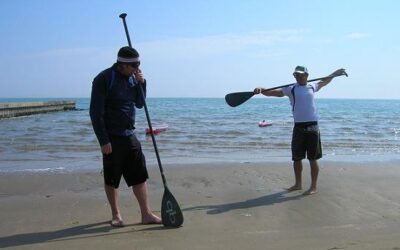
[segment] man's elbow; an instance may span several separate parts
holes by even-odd
[[[92,121],[94,120],[96,115],[95,116],[95,112],[91,109],[89,111],[89,115]]]
[[[144,106],[144,104],[142,103],[138,104],[135,104],[135,107],[139,109],[142,109]]]

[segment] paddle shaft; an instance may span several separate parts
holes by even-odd
[[[288,84],[274,87],[268,89],[264,89],[261,93],[263,92],[267,92],[268,91],[277,89],[286,87],[296,84],[294,83],[290,83],[292,84]],[[306,82],[312,82],[320,80],[322,80],[327,79],[332,77],[326,76],[326,77],[322,77],[309,80]]]
[[[139,88],[143,99],[145,112],[147,121],[149,127],[152,140],[158,164],[162,178],[163,184],[165,188],[167,185],[166,179],[163,170],[158,150],[153,130],[148,110],[143,89],[140,83],[139,84]],[[126,22],[126,17],[127,15],[128,14],[124,13],[119,16],[123,21],[123,23],[129,47],[133,48],[132,47],[132,45],[128,29]]]

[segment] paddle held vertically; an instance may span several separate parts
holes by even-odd
[[[184,220],[182,212],[178,203],[170,191],[167,185],[166,179],[164,174],[155,138],[149,114],[145,99],[144,92],[141,85],[139,84],[140,91],[143,96],[145,113],[151,136],[156,155],[158,164],[160,171],[164,187],[164,193],[162,199],[161,208],[161,212],[162,222],[164,226],[169,227],[180,227],[183,223]],[[123,13],[118,16],[122,19],[129,47],[133,47],[132,46],[125,18],[126,18],[127,14]]]

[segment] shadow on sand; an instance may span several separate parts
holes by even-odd
[[[4,237],[0,237],[0,248],[12,247],[25,245],[66,240],[80,239],[108,235],[127,233],[128,232],[120,232],[110,233],[113,229],[110,225],[108,220],[103,222],[93,223],[94,224],[81,225],[56,231],[38,232],[29,233],[13,235]]]
[[[74,240],[91,238],[108,236],[125,234],[134,232],[147,231],[159,231],[164,230],[175,229],[177,228],[169,228],[162,225],[144,225],[140,223],[129,224],[125,224],[124,228],[128,228],[134,226],[142,226],[146,228],[140,229],[132,229],[121,231],[120,228],[115,228],[110,225],[110,221],[101,222],[76,226],[55,231],[39,232],[12,235],[4,237],[0,237],[0,248],[12,247],[44,243],[48,242],[52,242]],[[116,230],[113,232],[111,231]]]
[[[0,237],[0,248],[12,247],[26,245],[50,242],[81,239],[87,238],[107,236],[117,234],[132,233],[132,231],[118,231],[114,233],[109,232],[113,230],[108,221],[82,225],[55,231],[37,232],[13,235],[4,237]],[[213,205],[204,205],[185,208],[181,211],[186,211],[207,210],[207,214],[213,215],[227,212],[238,209],[244,209],[263,206],[267,206],[292,200],[297,200],[306,197],[301,194],[294,194],[284,191],[244,201]],[[156,231],[169,229],[162,226],[154,226],[156,227],[142,229],[137,231]]]
[[[225,204],[213,205],[206,205],[190,207],[181,210],[184,211],[207,210],[207,214],[211,214],[209,215],[224,213],[233,210],[240,209],[244,209],[262,206],[267,206],[288,201],[293,200],[297,200],[306,196],[299,194],[294,195],[286,191],[282,191],[276,193],[264,196],[258,198],[250,199],[245,201],[229,203]]]

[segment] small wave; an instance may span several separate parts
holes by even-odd
[[[42,168],[34,169],[30,168],[26,169],[15,169],[11,170],[7,169],[4,170],[0,169],[0,173],[19,173],[23,172],[38,173],[47,173],[64,172],[66,169],[63,167],[58,167],[54,168]]]

